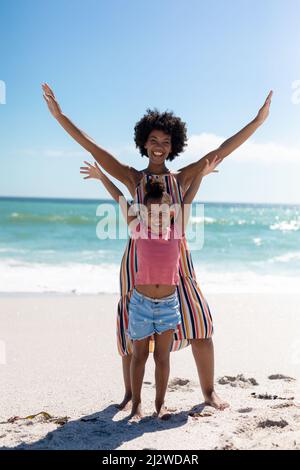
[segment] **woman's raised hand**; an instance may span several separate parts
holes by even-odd
[[[83,162],[89,166],[85,167],[80,167],[80,173],[89,175],[87,176],[85,176],[84,179],[92,178],[97,179],[101,179],[104,174],[98,165],[97,162],[94,162],[94,165],[93,165],[86,161]]]
[[[273,93],[273,91],[271,90],[268,95],[263,105],[259,110],[257,115],[255,119],[259,124],[262,124],[267,118],[269,114],[269,110]]]
[[[51,88],[45,83],[42,84],[43,92],[43,96],[48,106],[49,110],[54,117],[57,118],[62,112],[60,107]]]
[[[207,158],[205,160],[205,165],[201,173],[202,173],[202,176],[205,176],[212,172],[218,172],[218,170],[215,170],[216,167],[223,159],[216,154],[211,160]]]

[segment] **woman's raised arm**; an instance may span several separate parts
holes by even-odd
[[[137,170],[129,166],[122,163],[112,155],[101,147],[90,137],[84,132],[77,127],[75,125],[67,116],[63,114],[52,89],[46,83],[42,84],[43,92],[43,96],[48,106],[50,112],[53,116],[72,138],[76,141],[95,158],[96,161],[112,176],[116,178],[127,186],[130,191],[135,183],[135,178]]]
[[[264,122],[268,118],[273,91],[271,90],[262,106],[259,110],[255,118],[238,132],[226,140],[217,148],[213,150],[197,161],[179,169],[177,179],[184,188],[188,187],[192,180],[195,174],[199,172],[204,168],[206,159],[210,161],[217,155],[223,160],[226,157],[245,142]]]

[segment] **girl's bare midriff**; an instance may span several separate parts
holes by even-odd
[[[156,298],[161,298],[165,297],[174,293],[176,289],[176,285],[168,285],[154,284],[144,285],[136,284],[135,288],[140,293],[149,297]]]

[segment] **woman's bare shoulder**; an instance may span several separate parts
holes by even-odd
[[[136,189],[137,186],[143,177],[143,170],[138,170],[133,167],[130,167],[130,183],[127,185],[131,195],[134,197]]]
[[[186,186],[185,188],[186,184],[186,181],[185,181],[183,173],[179,170],[178,169],[175,173],[174,171],[174,176],[176,177],[177,181],[183,190],[184,192],[186,188]]]

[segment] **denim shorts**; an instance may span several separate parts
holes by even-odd
[[[134,288],[130,299],[128,312],[129,316],[129,324],[127,332],[128,337],[132,340],[136,340],[143,339],[155,333],[160,334],[171,329],[176,331],[178,326],[181,322],[181,315],[179,309],[179,303],[177,291],[170,295],[162,298],[153,298],[143,295]]]

